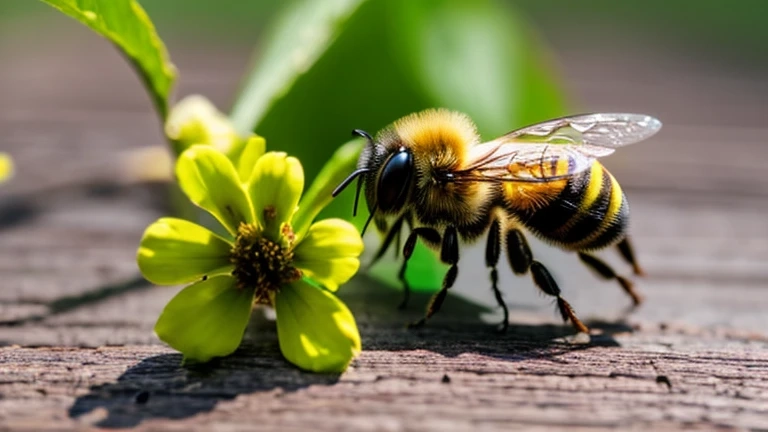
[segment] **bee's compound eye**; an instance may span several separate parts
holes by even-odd
[[[378,179],[377,192],[377,207],[383,211],[390,211],[400,209],[404,204],[413,174],[414,167],[413,156],[409,151],[402,149],[390,157],[385,164]]]

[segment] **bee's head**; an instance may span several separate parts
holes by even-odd
[[[356,178],[358,179],[353,215],[356,216],[362,185],[364,179],[366,184],[366,195],[370,212],[370,216],[363,229],[363,234],[377,211],[390,214],[397,213],[405,206],[412,183],[414,168],[413,154],[405,147],[387,150],[382,146],[378,145],[367,132],[360,130],[354,130],[352,134],[366,138],[368,143],[361,153],[357,169],[346,178],[333,192],[334,198]]]

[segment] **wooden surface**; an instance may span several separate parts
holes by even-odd
[[[130,185],[113,176],[123,152],[162,142],[156,119],[137,81],[110,46],[71,26],[61,36],[29,40],[23,48],[0,37],[0,149],[14,154],[20,174],[0,191],[0,430],[70,430],[93,426],[177,430],[275,429],[280,430],[533,430],[554,427],[644,429],[768,428],[768,200],[768,127],[768,85],[759,71],[738,69],[643,46],[624,46],[601,51],[564,39],[555,41],[565,80],[575,97],[589,111],[626,110],[653,113],[665,121],[664,131],[653,142],[628,148],[605,163],[624,185],[632,204],[632,227],[640,258],[650,276],[637,284],[648,301],[631,315],[623,314],[628,301],[613,284],[597,283],[569,257],[536,245],[536,251],[561,278],[566,296],[596,332],[588,344],[558,323],[550,301],[536,294],[530,283],[502,272],[505,294],[513,313],[508,334],[494,335],[489,324],[499,316],[478,306],[490,298],[486,289],[476,290],[477,281],[488,278],[478,256],[463,260],[456,295],[449,297],[443,313],[425,329],[407,332],[402,324],[418,316],[427,298],[416,295],[408,312],[394,310],[399,297],[362,275],[341,292],[360,322],[365,352],[341,377],[303,374],[280,359],[272,321],[259,316],[251,323],[244,346],[235,355],[207,367],[181,368],[179,355],[160,344],[150,331],[160,310],[178,289],[153,287],[143,282],[135,266],[135,250],[143,227],[163,213],[162,186]],[[224,104],[247,60],[245,51],[170,46],[184,77],[179,94],[201,92]],[[102,69],[87,71],[80,65],[97,61]]]

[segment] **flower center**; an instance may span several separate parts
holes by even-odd
[[[282,285],[296,280],[301,277],[301,272],[292,265],[293,253],[279,244],[263,236],[258,227],[252,224],[240,223],[235,243],[230,253],[230,261],[235,267],[233,273],[239,289],[255,289],[254,298],[257,303],[270,304],[270,293],[276,293]]]

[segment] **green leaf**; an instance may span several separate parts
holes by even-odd
[[[136,0],[41,0],[67,15],[79,21],[112,42],[123,52],[139,73],[161,117],[165,119],[168,112],[168,100],[176,75],[176,69],[170,61],[168,54],[150,19]]]
[[[302,0],[294,3],[277,19],[273,28],[264,38],[269,44],[260,50],[261,54],[254,62],[255,66],[250,73],[234,106],[231,117],[236,127],[241,134],[249,133],[257,125],[274,102],[288,92],[295,80],[312,67],[315,62],[325,51],[344,27],[346,21],[354,11],[364,0]]]
[[[211,358],[229,355],[237,349],[241,341],[251,313],[253,291],[236,289],[234,277],[228,276],[216,276],[189,286],[180,291],[165,307],[155,326],[155,332],[161,340],[182,353],[185,358],[203,362],[210,360]]]
[[[6,181],[12,177],[14,171],[14,167],[12,158],[6,153],[0,152],[0,184]]]
[[[293,221],[294,230],[300,239],[320,212],[333,200],[332,193],[337,186],[355,170],[359,155],[365,143],[363,140],[357,139],[344,144],[336,150],[331,158],[324,166],[304,195],[294,216]],[[354,189],[354,185],[350,188]]]
[[[275,307],[279,344],[284,357],[290,362],[303,369],[315,372],[343,372],[351,361],[361,350],[360,336],[353,316],[347,307],[332,294],[321,288],[311,285],[302,279],[281,289],[275,297]]]
[[[316,178],[321,169],[332,170],[336,165],[323,169],[323,162],[329,159],[354,128],[362,128],[372,134],[404,115],[427,108],[441,106],[467,113],[476,123],[484,139],[489,140],[518,127],[564,114],[562,92],[546,59],[547,54],[530,27],[504,2],[493,0],[466,2],[451,0],[368,0],[355,10],[336,39],[307,71],[296,79],[289,92],[270,106],[256,126],[259,134],[268,137],[272,146],[300,158],[308,179]],[[408,278],[414,289],[431,290],[439,288],[446,269],[420,241],[408,265]],[[356,219],[351,218],[354,196],[353,185],[328,204],[317,218],[340,217],[351,221],[361,228],[367,217],[367,206],[362,202]],[[392,251],[371,269],[374,276],[400,287],[395,276],[399,267]],[[333,189],[344,174],[339,172],[313,184],[305,199],[309,202]],[[314,212],[315,203],[304,208],[303,202],[295,218],[303,228]],[[344,161],[353,172],[354,166],[350,158]]]
[[[156,284],[165,285],[181,284],[198,280],[204,276],[212,276],[218,274],[231,273],[232,265],[228,260],[232,244],[199,225],[180,219],[167,217],[159,219],[147,228],[141,240],[137,258],[139,268],[146,279]]]
[[[393,14],[395,27],[401,30],[393,33],[393,49],[399,49],[402,54],[396,59],[415,81],[415,87],[435,105],[458,109],[472,116],[483,138],[490,139],[531,122],[559,116],[563,113],[562,91],[552,78],[542,57],[536,54],[542,48],[525,22],[505,5],[495,0],[480,0],[469,2],[460,2],[448,0],[426,0],[417,2],[398,0],[398,13]]]
[[[331,291],[336,291],[340,285],[348,281],[357,271],[360,265],[359,257],[363,250],[363,242],[356,227],[350,223],[341,219],[335,218],[322,220],[312,224],[305,237],[301,239],[295,250],[294,265],[309,277]]]
[[[253,210],[233,164],[223,153],[207,145],[195,145],[184,151],[176,162],[176,174],[179,186],[192,202],[207,211],[219,221],[232,236],[236,235],[240,223],[249,223],[254,222]]]

